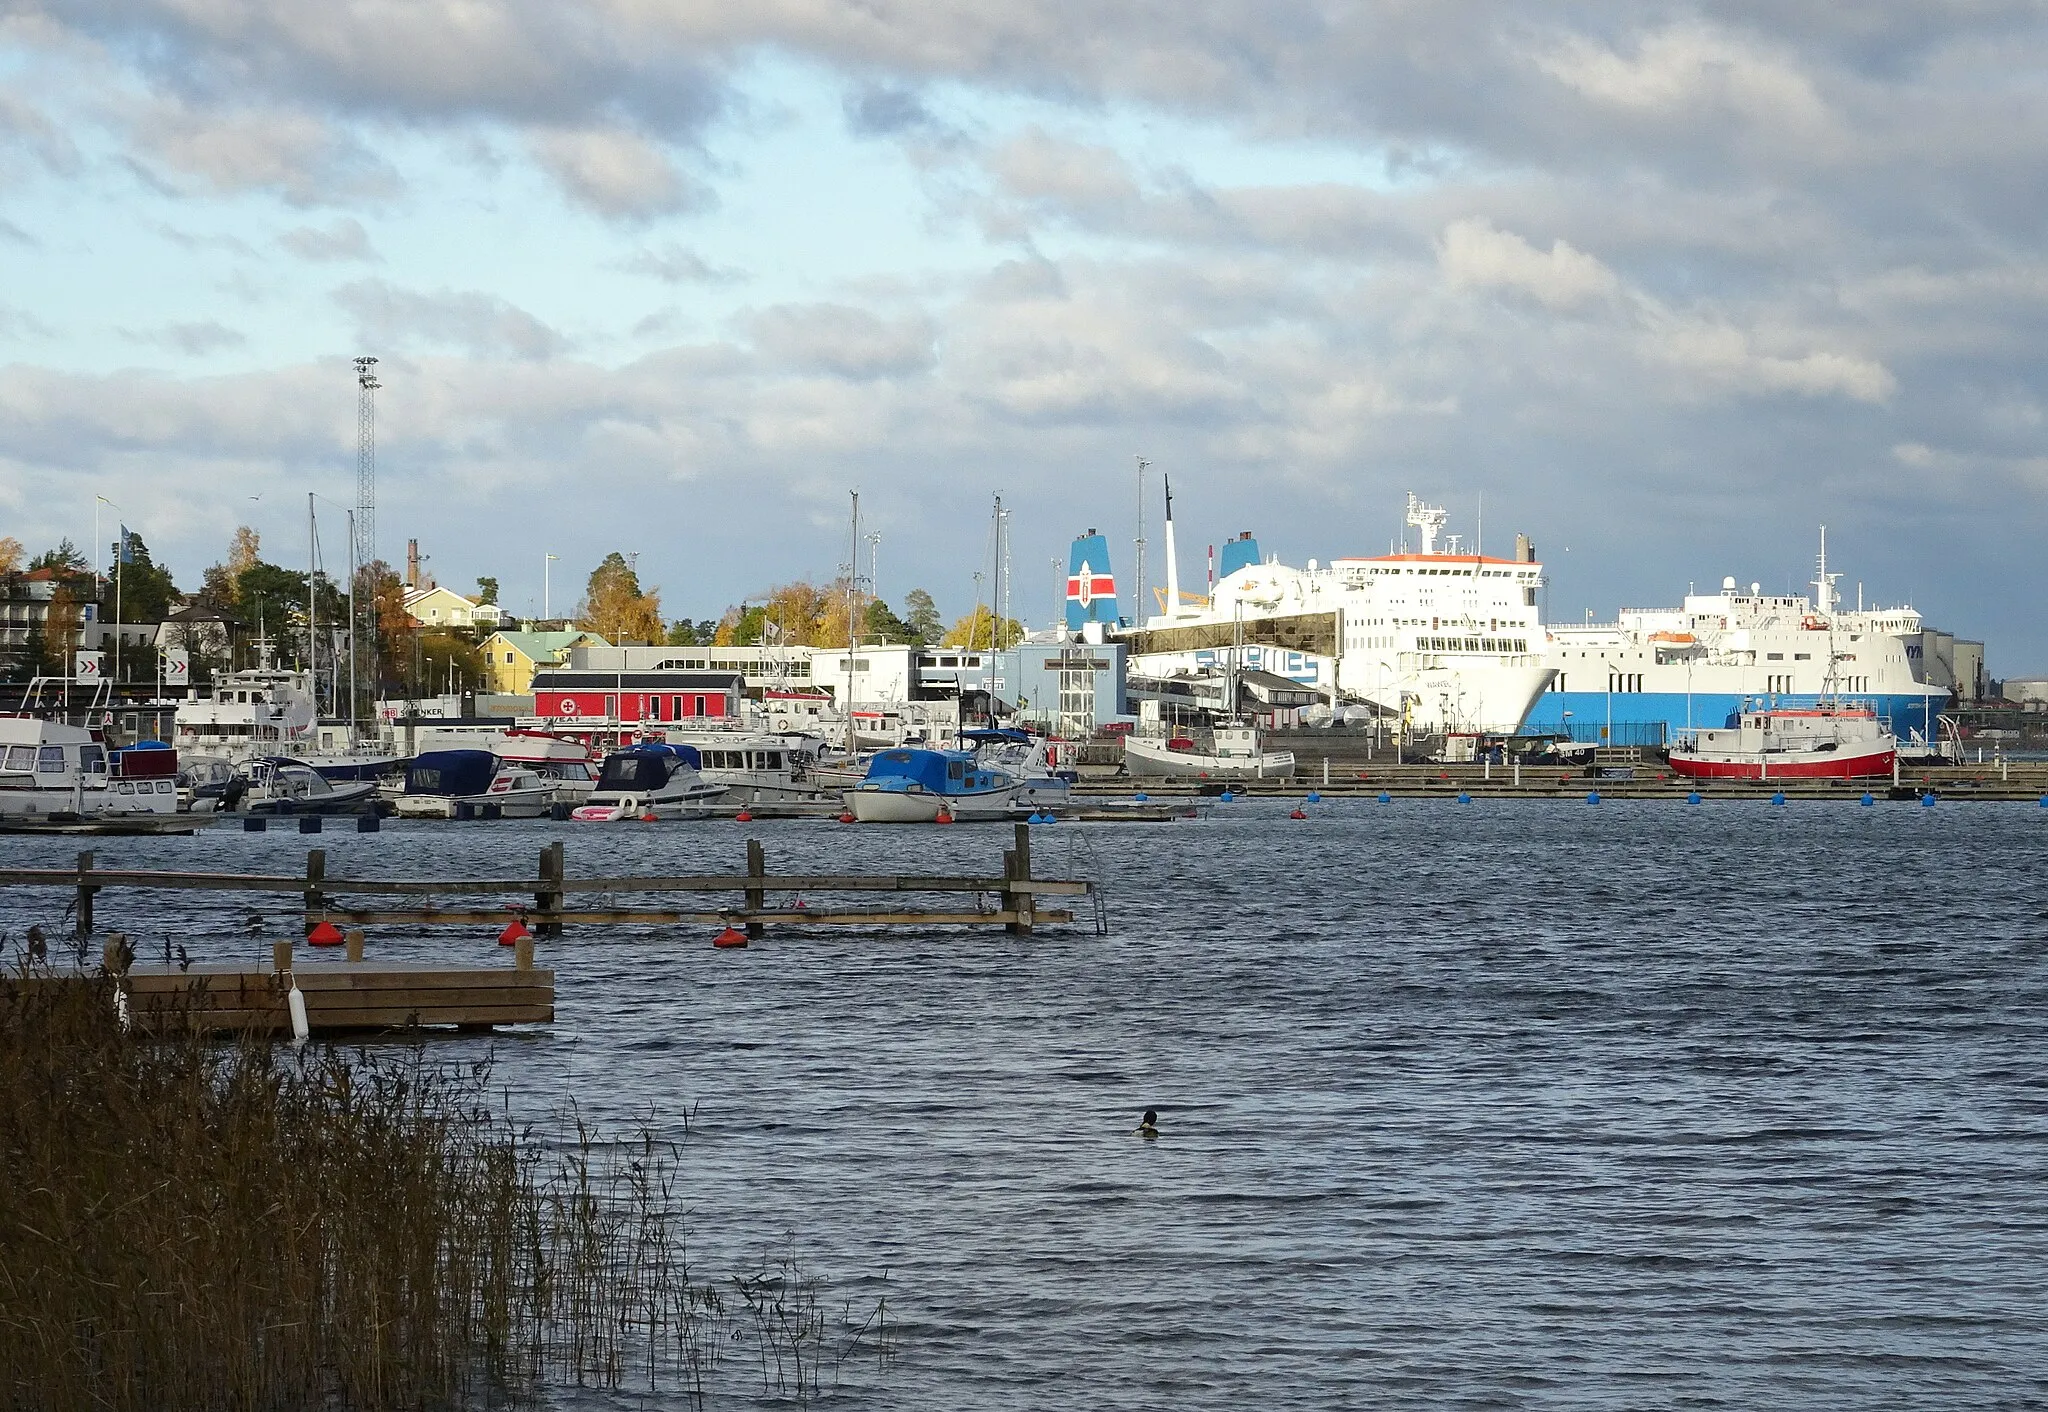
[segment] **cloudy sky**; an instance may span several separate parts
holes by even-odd
[[[1098,525],[1130,554],[1140,453],[1173,475],[1184,559],[1246,527],[1288,561],[1385,551],[1412,488],[1500,552],[1524,529],[1549,565],[1555,619],[1667,602],[1726,573],[1780,587],[1809,579],[1819,523],[1847,585],[1989,642],[1994,675],[2048,671],[2040,546],[2048,526],[2048,455],[2042,450],[2048,22],[2036,0],[1703,5],[1225,0],[588,0],[0,0],[0,534],[86,540],[101,495],[192,585],[245,520],[279,561],[302,562],[306,494],[353,500],[356,354],[379,357],[380,549],[395,560],[415,535],[444,583],[499,576],[510,607],[538,609],[547,552],[559,592],[612,548],[634,553],[671,614],[707,615],[793,575],[831,576],[845,557],[847,491],[858,487],[888,599],[924,585],[954,614],[973,600],[993,494],[1011,502],[1019,616],[1045,618],[1067,538]]]

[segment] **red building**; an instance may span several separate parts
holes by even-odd
[[[673,670],[617,673],[596,671],[546,670],[536,673],[533,683],[537,715],[563,730],[608,724],[656,726],[660,725],[718,723],[739,716],[745,679],[739,673]]]

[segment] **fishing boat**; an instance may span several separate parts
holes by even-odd
[[[585,822],[614,822],[624,820],[687,820],[709,818],[713,802],[725,795],[726,786],[707,782],[699,771],[700,756],[694,747],[662,743],[643,743],[606,755],[596,786],[585,804],[572,811],[572,819]]]
[[[1258,730],[1248,726],[1219,726],[1206,733],[1206,741],[1188,733],[1157,737],[1128,736],[1125,741],[1125,771],[1138,777],[1201,778],[1218,780],[1284,778],[1293,774],[1295,761],[1292,752],[1263,750]]]
[[[370,780],[331,782],[305,763],[285,757],[274,756],[245,760],[237,766],[237,780],[229,785],[221,807],[251,814],[355,814],[373,810],[378,786]]]
[[[574,806],[588,796],[587,788],[572,799],[559,783],[516,761],[508,761],[485,749],[422,752],[408,765],[404,792],[395,803],[399,817],[451,819],[534,818],[552,815],[557,805]]]
[[[1858,778],[1891,774],[1897,754],[1897,739],[1871,704],[1840,704],[1825,699],[1812,707],[1742,710],[1736,727],[1695,731],[1685,736],[1669,752],[1672,771],[1687,777],[1767,780],[1794,778]]]
[[[861,822],[934,823],[943,815],[957,822],[1011,818],[1018,781],[1006,771],[983,760],[973,751],[902,748],[876,752],[863,781],[844,792],[845,807]]]

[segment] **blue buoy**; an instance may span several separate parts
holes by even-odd
[[[1921,796],[1920,803],[1923,808],[1932,808],[1936,803],[1936,795],[1931,791]]]
[[[1236,796],[1227,787],[1219,796],[1220,802],[1233,802]]]
[[[2038,806],[2044,809],[2048,809],[2048,795],[2043,795]]]
[[[1597,804],[1601,801],[1599,791],[1595,790],[1588,793],[1586,802],[1589,804]]]
[[[1378,797],[1378,802],[1385,804],[1391,802],[1391,797],[1389,793],[1382,789]]]
[[[1457,802],[1463,804],[1471,802],[1469,794],[1461,791],[1457,798]]]
[[[1044,813],[1042,822],[1047,825],[1051,825],[1057,822],[1057,815],[1049,810]]]
[[[1136,802],[1146,802],[1149,797],[1147,793],[1141,790],[1135,793],[1133,797]]]
[[[1866,807],[1870,807],[1874,806],[1875,800],[1872,794],[1866,791],[1861,797],[1860,802],[1861,806]],[[2043,807],[2048,807],[2048,798],[2044,798],[2043,803]]]
[[[1321,797],[1318,791],[1312,790],[1307,794],[1307,802],[1312,803],[1317,803],[1321,802]]]
[[[1702,803],[1702,797],[1698,791],[1693,791],[1688,794],[1686,802],[1695,805]]]
[[[1774,793],[1770,801],[1773,805],[1780,806],[1786,804],[1786,797],[1781,790]]]

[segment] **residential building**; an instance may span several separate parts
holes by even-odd
[[[523,694],[531,692],[536,670],[564,665],[573,649],[586,646],[607,647],[605,639],[592,632],[568,630],[543,632],[501,631],[492,633],[481,645],[488,689],[494,693]]]
[[[485,628],[498,626],[504,616],[498,605],[482,603],[437,585],[428,585],[405,589],[404,609],[414,622],[428,628]]]

